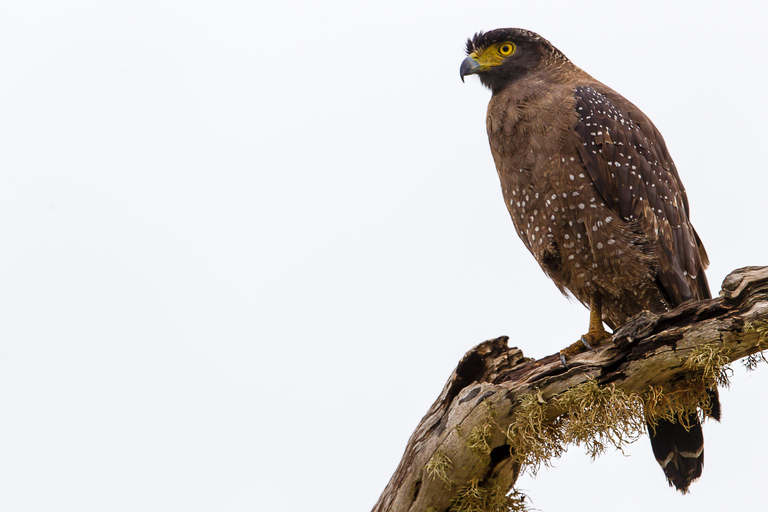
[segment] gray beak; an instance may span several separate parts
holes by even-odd
[[[466,57],[462,63],[460,69],[460,75],[462,82],[464,82],[464,78],[466,75],[477,74],[480,70],[480,64],[471,57]]]

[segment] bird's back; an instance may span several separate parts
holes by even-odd
[[[662,137],[648,117],[626,99],[569,62],[546,76],[534,75],[494,94],[489,104],[487,120],[488,135],[507,207],[523,242],[561,291],[568,290],[585,304],[596,289],[605,297],[604,319],[613,328],[644,309],[660,313],[689,299],[709,298],[710,294],[704,271],[708,260],[701,241],[690,223],[686,193]]]

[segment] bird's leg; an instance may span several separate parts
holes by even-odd
[[[605,330],[602,320],[602,302],[601,297],[597,294],[593,294],[590,299],[590,320],[588,333],[582,336],[580,340],[561,351],[560,356],[561,363],[567,368],[567,359],[577,354],[582,352],[586,349],[591,350],[598,346],[606,339],[610,338],[610,334]]]

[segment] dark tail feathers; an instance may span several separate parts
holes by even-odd
[[[648,429],[654,455],[661,466],[670,485],[685,494],[692,482],[701,476],[704,462],[704,445],[702,429],[697,413],[688,417],[688,424],[692,426],[688,429],[679,423],[673,423],[666,421],[659,421],[655,428],[649,424]],[[709,416],[719,421],[720,417],[720,405],[717,390],[709,390],[710,400],[710,407]]]
[[[703,449],[703,434],[697,415],[692,415],[689,419],[690,429],[686,430],[680,423],[673,423],[666,421],[659,421],[655,428],[649,424],[648,428],[654,455],[661,466],[670,485],[683,493],[687,493],[690,484],[702,474],[704,456]]]

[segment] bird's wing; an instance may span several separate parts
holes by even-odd
[[[576,109],[578,116],[576,130],[580,137],[579,151],[592,182],[606,204],[626,221],[637,228],[655,245],[658,279],[673,306],[691,298],[698,299],[709,298],[710,294],[704,271],[708,263],[706,252],[689,219],[689,208],[686,193],[662,137],[650,120],[630,102],[610,89],[601,92],[590,86],[582,86],[575,89]]]

